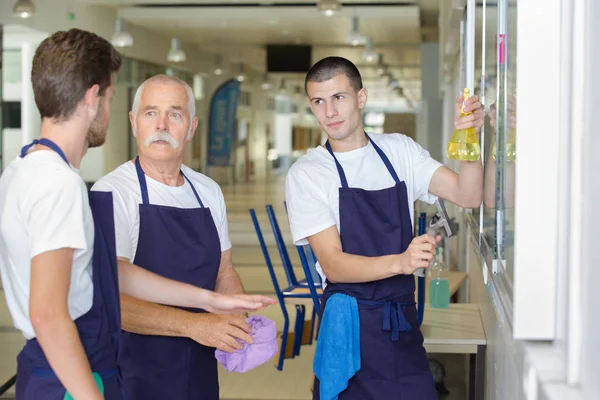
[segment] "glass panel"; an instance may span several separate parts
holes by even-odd
[[[486,13],[482,3],[478,2],[475,13],[475,51],[474,60],[475,64],[474,73],[474,94],[478,96],[485,107],[487,112],[489,106],[485,101],[486,92],[485,87],[486,82],[485,77],[486,69],[482,59],[486,54],[487,48],[485,48],[487,35],[485,31],[486,29]],[[486,155],[485,150],[485,137],[489,130],[487,124],[481,129],[480,144],[482,148],[481,154],[483,158]],[[482,223],[481,208],[472,209],[474,219],[480,224]]]
[[[480,59],[480,63],[482,63],[481,58],[484,57],[485,61],[483,89],[484,93],[484,101],[486,112],[490,115],[495,106],[497,89],[497,50],[496,46],[498,21],[497,20],[498,13],[497,12],[496,2],[487,0],[485,6],[482,10],[482,32],[481,49],[482,53]],[[485,156],[485,172],[483,214],[480,218],[480,222],[482,226],[482,232],[490,248],[494,249],[495,240],[494,238],[495,216],[494,200],[495,192],[495,165],[492,161],[491,156],[491,150],[494,140],[495,132],[490,123],[490,118],[486,118],[485,124],[483,128],[484,133],[482,147],[482,152]]]
[[[486,57],[485,78],[485,101],[488,117],[484,129],[485,134],[483,147],[486,155],[484,194],[483,234],[495,254],[495,258],[500,261],[498,272],[505,271],[511,283],[513,274],[514,214],[515,131],[516,117],[515,113],[516,55],[516,0],[486,1],[485,18],[486,30],[485,47]]]
[[[516,73],[517,67],[517,0],[508,0],[506,40],[506,55],[507,75],[505,83],[506,106],[505,145],[504,149],[505,189],[505,225],[504,256],[506,272],[512,282],[514,261],[514,235],[515,195],[514,191],[515,183],[516,141],[516,103],[517,89],[516,85],[517,79]]]

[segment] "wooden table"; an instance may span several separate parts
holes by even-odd
[[[436,353],[469,354],[470,358],[469,375],[469,400],[484,400],[485,368],[485,356],[487,341],[478,305],[474,304],[452,303],[448,309],[437,309],[426,306],[424,313],[424,319],[421,328],[424,338],[424,346],[427,352]]]

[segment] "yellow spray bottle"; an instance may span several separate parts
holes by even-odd
[[[480,159],[480,145],[478,136],[474,127],[464,129],[456,129],[453,134],[448,144],[447,151],[449,159],[464,161],[476,161]],[[460,118],[470,115],[472,113],[464,111],[464,103],[469,97],[469,88],[464,88],[464,99],[461,111]]]

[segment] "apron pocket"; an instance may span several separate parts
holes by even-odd
[[[356,375],[366,379],[395,379],[396,375],[395,370],[396,357],[395,352],[394,345],[391,339],[391,332],[387,332],[383,331],[383,314],[382,307],[378,306],[363,306],[359,305],[360,325],[360,339],[361,369]]]

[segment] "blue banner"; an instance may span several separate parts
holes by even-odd
[[[240,90],[240,82],[233,79],[219,86],[211,101],[210,109],[209,132],[208,165],[213,166],[229,166],[236,126],[236,119],[238,102]]]

